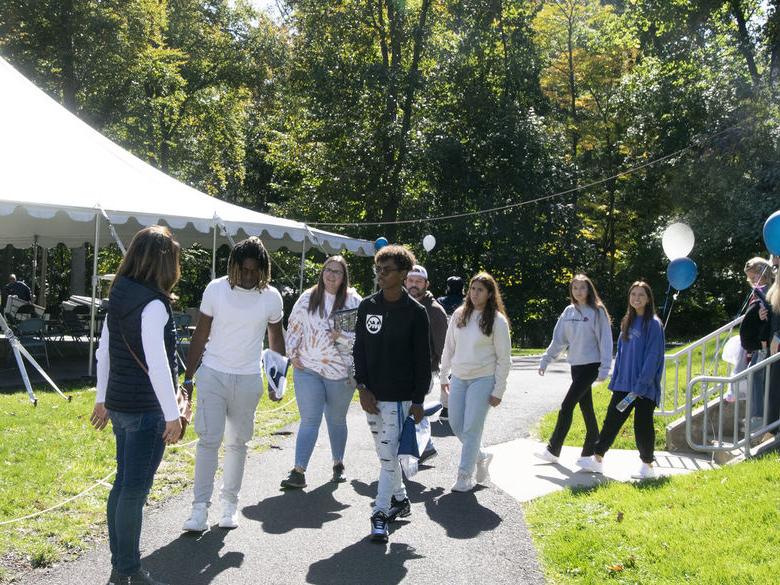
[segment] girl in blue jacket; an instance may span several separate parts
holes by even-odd
[[[602,459],[631,413],[635,410],[634,423],[635,439],[642,463],[639,469],[632,477],[640,479],[648,479],[656,476],[653,466],[655,433],[653,422],[653,412],[660,400],[661,388],[660,383],[664,368],[664,350],[665,346],[663,325],[656,315],[653,294],[649,285],[642,281],[636,281],[630,286],[627,311],[621,322],[616,360],[609,388],[613,393],[593,457],[583,460],[580,465],[583,469],[602,474]]]

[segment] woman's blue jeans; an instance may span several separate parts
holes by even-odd
[[[122,575],[130,575],[140,570],[140,539],[143,508],[152,485],[154,476],[162,458],[165,446],[162,436],[166,425],[162,412],[129,413],[109,411],[116,442],[116,452],[117,470],[113,486],[110,492],[107,505],[107,519],[112,566]]]
[[[452,375],[450,383],[450,392],[448,400],[449,421],[451,428],[462,444],[461,457],[459,467],[459,474],[469,476],[473,474],[478,459],[484,456],[481,447],[481,441],[486,417],[490,408],[489,399],[495,385],[495,376],[489,376],[465,380]]]
[[[299,430],[296,441],[295,466],[306,470],[317,439],[322,418],[324,412],[328,431],[333,461],[338,462],[343,460],[348,433],[346,421],[346,416],[354,391],[347,379],[330,380],[309,369],[295,369],[293,378],[296,398],[301,418]]]

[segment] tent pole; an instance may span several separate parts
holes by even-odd
[[[95,213],[95,236],[93,254],[92,292],[92,301],[90,311],[90,328],[88,376],[92,378],[93,372],[94,340],[95,335],[96,297],[96,292],[98,280],[97,272],[98,268],[100,213]]]
[[[213,231],[212,254],[211,276],[211,280],[214,280],[216,277],[216,246],[217,226],[214,222]]]
[[[302,249],[300,267],[299,294],[302,294],[303,290],[304,282],[305,257],[306,251],[307,238],[305,235],[302,244]]]
[[[34,240],[32,250],[32,272],[31,295],[31,302],[36,303],[38,299],[36,295],[37,271],[38,264],[37,260],[38,252],[38,235],[34,235]]]
[[[40,291],[37,304],[45,308],[47,307],[47,281],[46,279],[48,267],[48,248],[44,246],[42,248],[40,278]]]

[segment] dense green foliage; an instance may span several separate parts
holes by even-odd
[[[699,281],[677,301],[669,336],[692,338],[738,312],[744,287],[741,266],[748,257],[763,253],[760,226],[780,201],[777,82],[780,71],[780,30],[777,0],[552,0],[525,2],[514,0],[286,0],[281,16],[259,13],[245,0],[8,1],[0,4],[0,53],[68,108],[136,154],[174,176],[213,195],[260,210],[311,222],[356,223],[329,228],[372,239],[381,235],[411,245],[427,265],[437,295],[449,274],[469,275],[482,268],[494,273],[503,287],[516,339],[538,346],[550,335],[552,321],[565,303],[565,285],[574,271],[588,271],[616,317],[623,313],[627,284],[643,275],[654,285],[660,305],[667,282],[659,235],[674,219],[689,222],[698,237],[692,256],[700,266]],[[509,205],[504,210],[458,218],[395,224],[390,222],[480,211]],[[435,235],[438,247],[426,255],[419,242],[427,232]],[[207,273],[195,252],[189,273],[205,280]],[[366,262],[356,262],[356,277],[370,287]],[[6,253],[4,269],[24,260]],[[187,299],[203,283],[188,280]],[[533,201],[565,190],[565,195]]]

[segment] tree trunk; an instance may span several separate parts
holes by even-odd
[[[70,111],[74,113],[77,111],[76,92],[77,94],[77,84],[75,72],[75,59],[73,43],[73,0],[61,0],[59,17],[60,31],[60,57],[62,92],[62,104]]]
[[[732,14],[736,20],[738,32],[738,47],[746,61],[753,85],[753,89],[758,89],[760,82],[760,78],[755,61],[754,54],[754,50],[747,28],[744,14],[740,0],[730,0],[730,5]]]
[[[69,293],[72,295],[86,295],[86,247],[83,245],[71,249],[71,261],[70,280]]]
[[[423,0],[421,7],[417,26],[414,34],[412,60],[407,76],[405,92],[403,98],[401,127],[395,140],[394,157],[388,178],[388,194],[383,207],[382,221],[389,222],[396,221],[402,197],[402,188],[400,176],[405,164],[408,152],[408,136],[411,125],[411,119],[414,101],[420,80],[419,65],[424,45],[427,16],[432,0]],[[393,240],[397,232],[397,225],[389,224],[385,231],[389,240]],[[398,48],[400,61],[400,38]],[[391,25],[391,38],[393,33]]]
[[[770,88],[773,92],[780,77],[780,0],[772,0],[771,7],[766,26],[767,34],[766,34],[770,57],[768,81]]]
[[[572,143],[572,161],[576,161],[578,146],[577,111],[576,102],[576,89],[573,50],[573,40],[574,18],[572,9],[568,16],[568,35],[567,39],[568,67],[568,79],[570,95],[570,115],[572,127],[571,141]]]

